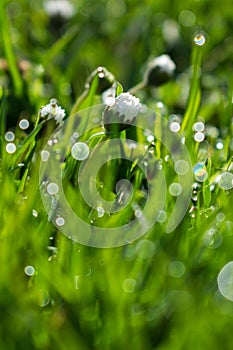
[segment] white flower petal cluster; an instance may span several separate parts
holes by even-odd
[[[124,121],[130,121],[130,122],[135,118],[136,118],[139,113],[141,113],[145,112],[145,106],[141,104],[139,99],[127,92],[128,93],[122,93],[117,97],[115,98],[115,102],[110,108],[110,110],[114,112],[119,114],[119,116],[124,118]]]
[[[41,108],[40,112],[40,116],[43,118],[47,116],[47,120],[48,119],[54,118],[55,120],[58,124],[62,124],[65,116],[65,110],[61,108],[62,107],[57,105],[57,101],[55,99],[51,99],[49,104]]]

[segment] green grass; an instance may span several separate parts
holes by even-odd
[[[146,6],[136,1],[101,1],[91,4],[86,1],[73,2],[73,15],[69,18],[51,16],[45,11],[41,1],[35,2],[35,9],[28,0],[19,2],[2,1],[0,7],[1,46],[0,51],[0,245],[0,350],[65,350],[69,349],[98,350],[133,349],[137,350],[230,349],[232,343],[231,326],[233,319],[233,305],[218,289],[217,278],[222,268],[232,260],[233,234],[232,189],[226,189],[216,179],[224,172],[232,173],[233,138],[232,117],[232,77],[231,72],[232,42],[231,31],[232,25],[231,2],[203,1],[188,1],[186,7],[180,1],[147,1]],[[199,162],[204,163],[208,178],[203,182],[193,180],[192,198],[180,224],[170,233],[165,232],[177,199],[168,192],[169,185],[178,181],[172,157],[165,145],[157,122],[154,131],[155,141],[151,143],[142,131],[134,126],[113,135],[108,133],[101,124],[97,123],[94,130],[84,132],[81,139],[92,151],[102,142],[106,145],[117,136],[124,144],[126,137],[139,142],[144,146],[135,150],[132,163],[122,159],[130,153],[128,147],[119,147],[117,159],[103,165],[97,174],[95,186],[99,196],[110,203],[119,197],[114,187],[121,178],[129,179],[133,187],[133,194],[128,205],[118,213],[101,215],[83,200],[79,187],[78,178],[83,163],[72,158],[69,146],[59,169],[63,174],[62,183],[69,204],[77,215],[89,225],[107,229],[124,225],[135,218],[135,210],[145,208],[148,186],[139,162],[146,161],[154,171],[151,175],[158,174],[160,164],[166,181],[167,193],[158,193],[166,196],[164,211],[168,219],[160,218],[144,236],[123,246],[112,248],[96,248],[76,242],[60,231],[53,223],[57,208],[43,195],[47,185],[40,184],[44,174],[40,155],[57,126],[53,119],[47,120],[40,117],[40,108],[55,97],[66,110],[66,128],[63,145],[68,145],[70,135],[75,131],[82,133],[101,100],[101,92],[113,83],[91,74],[100,65],[107,67],[117,78],[111,77],[117,85],[117,95],[136,86],[142,78],[148,58],[160,55],[165,52],[171,55],[177,65],[176,78],[157,89],[146,87],[134,93],[148,108],[170,124],[174,114],[181,125],[180,133],[174,134],[171,141],[183,138],[193,166]],[[201,120],[205,125],[205,139],[202,143],[194,140],[193,124]],[[8,130],[14,132],[16,151],[12,154],[6,151]],[[206,45],[198,47],[194,45],[193,38],[199,30],[206,35]],[[182,19],[191,13],[181,14],[185,9],[195,14],[194,23],[183,25]],[[82,181],[91,186],[87,175],[95,170],[95,161],[90,168],[84,168]],[[30,121],[29,129],[21,130],[18,123],[23,117]],[[170,42],[174,27],[178,29],[177,38]],[[156,211],[154,202],[148,209],[150,214]],[[26,268],[32,266],[32,276]],[[58,208],[58,214],[67,218]],[[55,151],[59,148],[59,143],[53,147]],[[71,118],[75,112],[79,117]]]

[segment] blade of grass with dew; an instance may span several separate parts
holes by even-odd
[[[200,103],[201,97],[200,85],[201,73],[201,67],[203,51],[203,47],[193,44],[192,59],[192,74],[189,92],[188,101],[185,114],[183,120],[181,127],[181,131],[185,131],[188,136],[191,129],[197,115]]]

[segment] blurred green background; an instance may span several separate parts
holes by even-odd
[[[0,198],[0,221],[1,229],[0,252],[0,349],[80,350],[151,349],[171,350],[192,349],[232,349],[233,339],[231,328],[233,317],[233,304],[221,296],[217,287],[217,276],[222,267],[231,260],[233,243],[232,194],[220,192],[215,198],[217,211],[224,213],[224,220],[216,220],[216,211],[212,208],[200,207],[197,219],[187,216],[171,236],[164,234],[164,225],[158,223],[145,239],[122,248],[105,250],[86,247],[75,243],[57,232],[52,224],[48,222],[39,198],[37,176],[33,180],[27,201],[24,194],[16,195],[16,187],[10,178],[2,176],[2,192]],[[19,118],[26,117],[33,121],[41,106],[47,104],[52,97],[57,98],[68,114],[77,97],[83,92],[87,77],[99,66],[105,66],[122,84],[126,91],[142,79],[146,64],[150,58],[166,53],[172,57],[177,66],[175,79],[162,87],[139,92],[140,99],[153,108],[158,101],[162,101],[170,113],[184,114],[192,69],[191,56],[194,34],[201,33],[206,36],[206,44],[203,48],[203,66],[201,78],[202,94],[200,116],[218,128],[222,137],[230,131],[224,128],[230,125],[232,116],[233,20],[232,2],[228,0],[221,1],[213,0],[174,1],[162,0],[151,1],[125,0],[73,1],[63,0],[11,1],[1,0],[0,9],[0,95],[2,103],[6,92],[6,129],[14,129]],[[218,235],[213,245],[203,238],[212,226],[216,229]],[[32,275],[23,269],[31,265],[35,270]],[[221,157],[217,152],[216,165]]]

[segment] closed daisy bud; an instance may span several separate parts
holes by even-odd
[[[98,84],[96,93],[99,94],[101,94],[108,89],[111,88],[111,87],[116,80],[113,74],[108,71],[105,67],[98,67],[90,76],[87,80],[86,84],[85,85],[86,89],[90,89],[89,88],[93,80],[96,75],[98,76]]]
[[[115,99],[115,103],[110,106],[108,105],[105,110],[103,116],[104,126],[107,131],[114,131],[118,132],[127,129],[129,126],[134,124],[138,115],[139,114],[145,112],[145,106],[141,104],[139,99],[127,92],[128,93],[122,93],[117,97]]]
[[[174,62],[170,57],[169,55],[165,54],[162,55],[157,57],[148,64],[148,67],[145,73],[144,77],[144,81],[145,85],[153,86],[157,87],[162,85],[169,81],[173,76],[176,68],[176,66]]]

